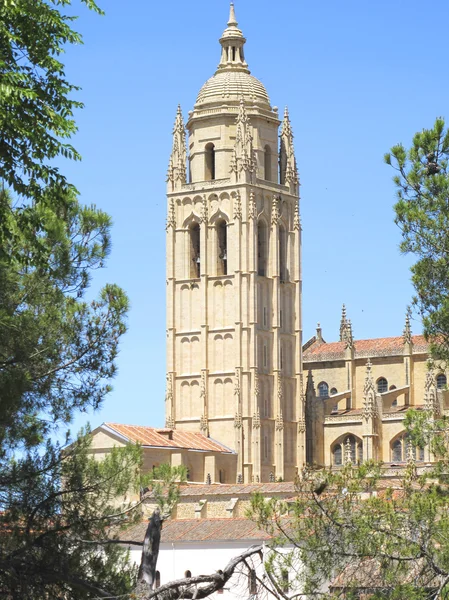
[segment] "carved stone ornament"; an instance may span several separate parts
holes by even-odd
[[[254,373],[254,395],[257,402],[260,392],[260,385],[259,378],[257,370],[255,370]]]
[[[368,420],[376,418],[378,414],[377,408],[376,393],[375,385],[372,373],[372,365],[369,359],[366,366],[366,373],[364,385],[363,396],[363,419]]]
[[[171,228],[175,229],[176,227],[175,208],[174,203],[174,199],[172,198],[171,197],[170,201],[167,218],[166,229],[168,232],[169,228]]]
[[[167,182],[171,183],[173,187],[178,181],[182,187],[182,185],[186,184],[186,178],[187,170],[186,166],[187,162],[186,139],[186,135],[181,108],[178,104],[178,107],[173,132],[173,141],[172,152],[170,157],[167,175]]]
[[[203,196],[202,208],[201,221],[201,222],[206,223],[207,223],[208,219],[208,213],[207,198],[205,193]]]
[[[242,98],[240,102],[239,111],[236,121],[236,138],[233,156],[231,160],[230,171],[235,173],[238,180],[240,172],[248,172],[253,173],[256,167],[255,152],[253,146],[253,140],[250,121],[247,114],[244,102]]]
[[[201,374],[200,393],[200,397],[204,399],[206,396],[206,375],[205,371],[202,371]]]
[[[279,405],[282,406],[283,396],[283,389],[282,380],[279,376],[278,384],[278,388],[277,393]]]
[[[242,210],[241,197],[239,192],[237,192],[234,201],[234,220],[241,220],[242,218]]]
[[[295,203],[294,216],[293,229],[298,232],[301,228],[301,223],[299,209],[299,203],[297,202]]]
[[[410,318],[410,309],[408,309],[406,316],[405,325],[403,333],[403,336],[404,344],[412,344],[412,336]]]
[[[253,425],[253,429],[260,429],[261,425],[260,416],[260,412],[258,406],[253,416],[253,420],[252,425]]]
[[[279,202],[279,198],[277,195],[273,195],[272,202],[272,204],[271,223],[273,227],[278,225],[280,217]]]
[[[352,451],[350,439],[351,438],[347,437],[345,442],[344,453],[344,464],[347,465],[351,465],[352,463]]]
[[[254,190],[251,190],[249,195],[248,214],[248,218],[251,219],[256,219],[257,217],[257,212],[255,196]]]
[[[169,372],[166,376],[166,405],[171,406],[173,399],[173,394],[172,377],[170,373]]]
[[[200,430],[206,434],[207,434],[208,428],[208,420],[207,415],[202,414],[200,421]]]
[[[346,328],[347,322],[347,318],[346,307],[344,303],[342,306],[342,313],[340,325],[340,341],[344,341],[345,330]]]
[[[234,394],[237,398],[238,402],[240,402],[240,375],[238,367],[235,372]]]
[[[234,423],[234,427],[237,429],[241,429],[243,425],[242,418],[242,416],[240,412],[236,412],[235,414]]]
[[[433,363],[429,361],[429,366],[428,370],[426,374],[425,383],[424,400],[424,404],[425,410],[431,412],[434,416],[439,416],[440,412],[439,402],[437,396],[437,387],[435,373]]]
[[[174,419],[172,415],[168,415],[166,418],[165,424],[165,428],[170,429],[175,429],[175,423]]]
[[[298,189],[299,181],[297,167],[294,150],[293,135],[292,129],[289,117],[288,109],[286,107],[285,111],[280,134],[280,160],[281,182],[286,185],[291,185],[295,191]]]
[[[304,434],[306,431],[306,420],[304,416],[301,416],[298,421],[298,433],[300,434]]]
[[[284,428],[284,422],[283,418],[282,409],[277,416],[276,418],[275,425],[275,429],[278,431],[282,431]]]

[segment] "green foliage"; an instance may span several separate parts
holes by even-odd
[[[135,585],[136,571],[129,565],[128,557],[115,538],[120,528],[140,518],[139,503],[131,505],[128,498],[143,485],[140,478],[141,450],[133,446],[113,450],[102,463],[92,459],[89,431],[83,433],[69,446],[68,426],[77,412],[98,408],[111,388],[109,382],[115,374],[119,340],[126,330],[128,298],[116,284],[107,284],[94,301],[86,298],[93,271],[103,267],[110,250],[110,217],[94,206],[82,206],[73,187],[55,165],[57,157],[81,158],[68,141],[76,130],[74,111],[83,105],[71,96],[79,89],[67,80],[61,58],[66,46],[82,43],[80,35],[72,29],[74,18],[62,13],[72,0],[5,0],[0,3],[0,268],[0,596],[12,599],[84,599],[127,594]],[[93,0],[81,0],[89,9],[102,13]],[[54,439],[63,432],[67,441],[62,447]]]
[[[179,498],[179,489],[180,483],[184,483],[187,479],[187,468],[183,465],[173,467],[167,463],[154,468],[151,473],[144,475],[142,479],[143,485],[147,486],[152,491],[152,495],[160,511],[163,518],[167,518],[176,504]]]
[[[415,134],[411,146],[408,150],[401,144],[396,145],[385,156],[386,163],[393,166],[397,172],[393,180],[397,188],[396,221],[402,231],[401,252],[415,254],[418,259],[412,269],[412,279],[416,292],[414,303],[423,319],[424,333],[431,343],[431,351],[435,358],[445,360],[449,359],[449,245],[447,233],[449,229],[449,173],[448,169],[449,147],[449,133],[442,118],[438,118],[432,129],[424,130]]]
[[[413,443],[430,444],[430,452],[438,452],[435,467],[418,476],[415,465],[411,464],[404,470],[402,478],[382,479],[381,465],[369,462],[357,467],[347,466],[338,471],[306,471],[301,479],[296,482],[297,497],[288,503],[274,499],[266,500],[259,494],[253,496],[248,516],[273,537],[271,544],[273,551],[269,553],[265,566],[279,591],[282,587],[282,571],[289,568],[291,589],[311,597],[334,598],[344,593],[346,598],[367,594],[374,598],[391,598],[417,600],[448,597],[449,567],[449,484],[448,471],[449,447],[447,442],[449,430],[448,419],[434,419],[428,412],[408,411],[406,422]]]
[[[123,498],[140,486],[138,470],[141,460],[141,449],[131,445],[124,448],[114,448],[104,461],[96,461],[90,452],[90,435],[80,435],[72,445],[63,450],[48,440],[44,452],[34,451],[12,461],[2,470],[0,486],[1,500],[7,510],[0,514],[0,595],[13,598],[60,598],[67,594],[72,598],[96,598],[100,589],[108,589],[118,594],[130,591],[135,584],[136,572],[128,563],[127,553],[117,544],[102,544],[102,540],[115,540],[121,527],[128,526],[141,517],[140,512]],[[113,525],[115,534],[110,530]]]
[[[73,115],[75,110],[82,107],[82,103],[71,98],[71,94],[79,89],[67,80],[60,58],[68,44],[82,44],[82,38],[71,26],[75,18],[60,13],[62,8],[71,4],[71,0],[4,0],[0,4],[0,176],[14,192],[30,197],[36,197],[47,185],[64,182],[64,178],[52,161],[59,156],[77,160],[81,157],[67,140],[77,131]],[[93,0],[81,0],[89,9],[102,13]]]

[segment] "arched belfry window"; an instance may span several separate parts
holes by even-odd
[[[279,228],[279,274],[281,282],[284,282],[288,280],[287,265],[287,236],[285,228],[281,225]]]
[[[198,223],[194,223],[189,227],[190,249],[190,278],[200,278],[200,267],[201,263],[200,258],[200,227]]]
[[[205,181],[215,180],[215,147],[213,143],[208,143],[205,148]]]
[[[272,181],[271,162],[272,162],[271,149],[269,145],[266,145],[264,149],[264,179],[268,181]]]
[[[377,391],[379,394],[384,393],[388,391],[388,381],[384,378],[382,377],[377,380]]]
[[[217,275],[227,275],[228,272],[227,267],[228,263],[227,246],[227,224],[225,220],[222,220],[217,223],[216,227],[217,239]]]
[[[267,272],[268,237],[267,232],[267,225],[262,221],[258,222],[257,238],[257,242],[258,262],[257,269],[258,275],[262,276],[266,276]]]
[[[327,398],[329,395],[329,388],[327,383],[326,382],[322,382],[318,384],[318,394],[320,398]]]
[[[445,389],[447,384],[447,379],[445,374],[441,373],[437,376],[436,380],[437,382],[437,389]]]

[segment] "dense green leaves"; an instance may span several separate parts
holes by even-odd
[[[431,343],[431,349],[435,358],[447,360],[449,356],[449,175],[448,167],[449,151],[449,132],[445,127],[444,119],[438,118],[432,129],[422,131],[414,135],[411,147],[407,150],[402,144],[394,146],[385,157],[386,162],[394,167],[397,171],[394,181],[397,188],[396,221],[402,231],[401,251],[415,254],[418,260],[412,268],[412,279],[416,292],[414,303],[423,319],[424,332]]]
[[[92,458],[88,431],[69,446],[68,426],[77,412],[98,408],[109,391],[111,378],[115,375],[120,338],[126,330],[127,296],[116,284],[107,284],[93,301],[87,294],[93,272],[104,265],[110,249],[110,217],[94,206],[81,205],[75,189],[55,166],[57,157],[80,159],[68,140],[77,129],[72,114],[83,105],[72,97],[79,88],[67,81],[61,56],[66,46],[81,43],[81,37],[72,28],[74,18],[62,13],[71,0],[3,0],[0,4],[0,248],[0,596],[14,599],[93,598],[128,593],[135,584],[136,571],[128,564],[126,552],[115,542],[113,532],[141,517],[137,505],[129,504],[133,493],[141,487],[139,447],[116,448],[101,464]],[[101,13],[93,0],[82,0],[87,7]],[[56,442],[56,434],[67,439],[62,447]]]
[[[0,4],[0,176],[16,193],[36,197],[48,184],[64,182],[64,178],[54,164],[54,158],[61,156],[77,160],[80,156],[68,141],[77,128],[73,116],[75,110],[83,105],[71,95],[80,88],[68,82],[60,57],[66,45],[82,43],[82,37],[72,28],[73,18],[61,13],[61,8],[71,4],[71,0],[3,0]],[[82,0],[91,9],[101,12],[93,0]]]

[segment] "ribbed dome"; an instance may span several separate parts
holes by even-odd
[[[196,106],[214,103],[222,103],[228,101],[238,102],[242,99],[247,102],[262,104],[270,109],[270,101],[266,90],[263,84],[257,79],[247,72],[238,70],[223,70],[218,72],[213,76],[204,84],[199,93],[196,102]]]

